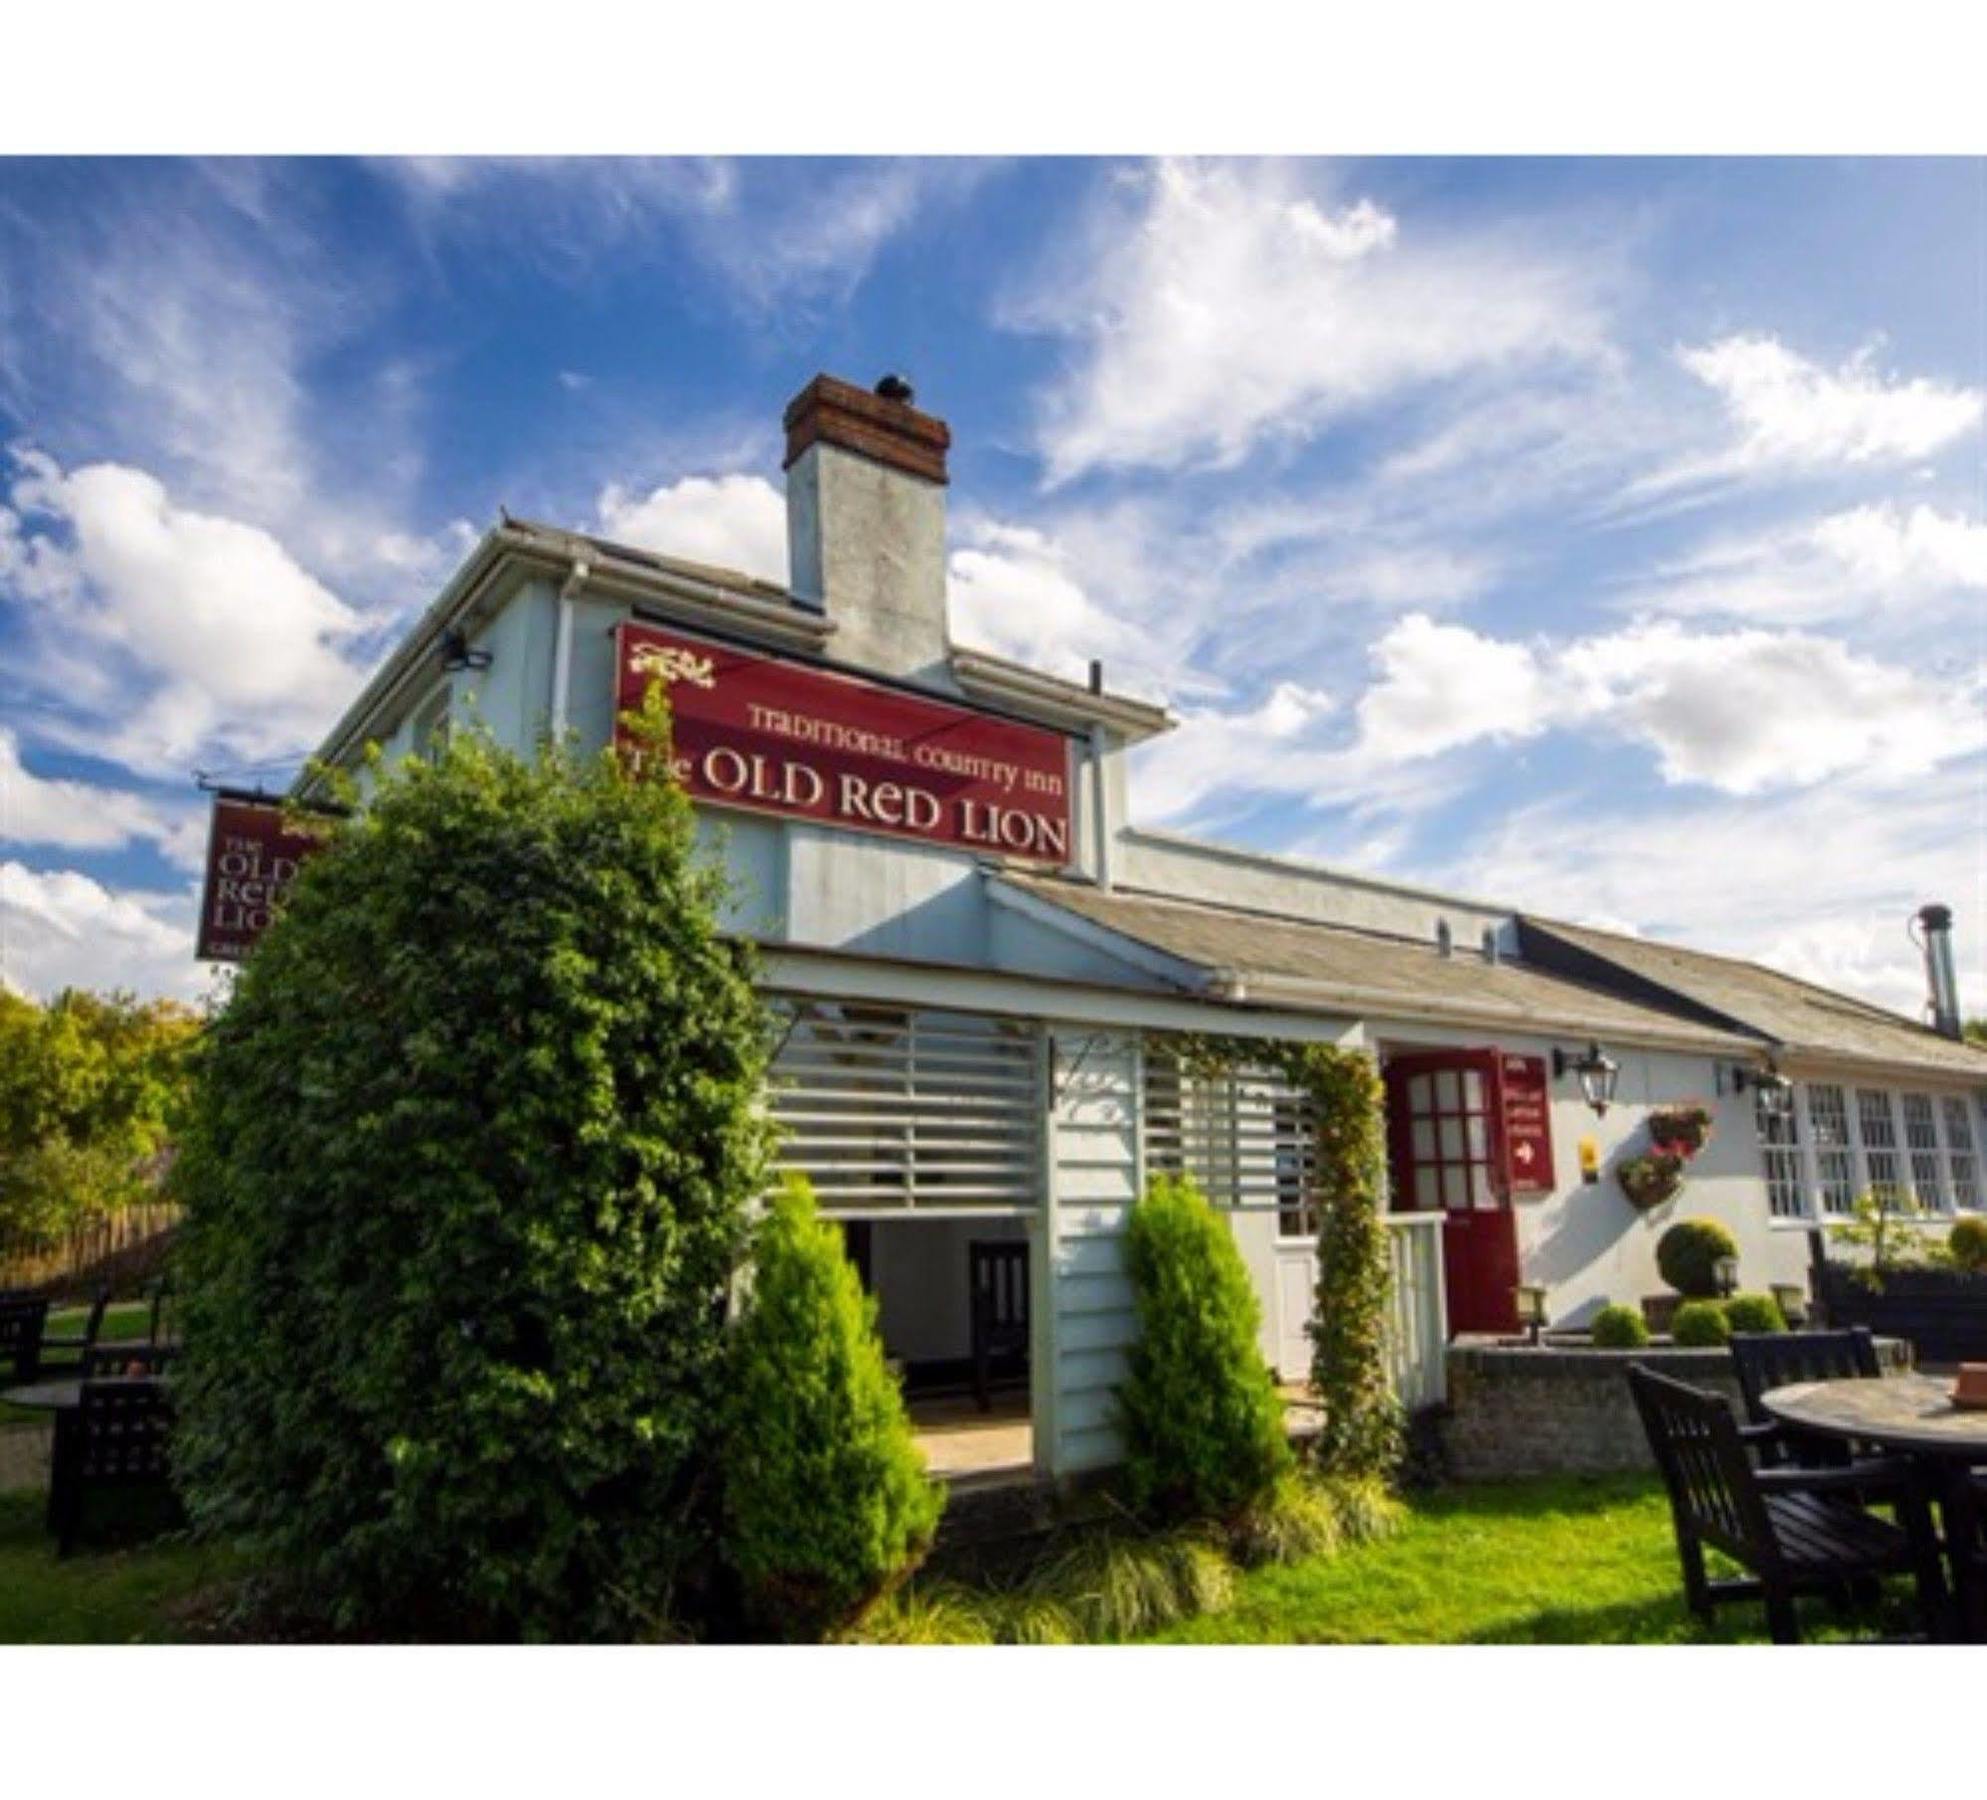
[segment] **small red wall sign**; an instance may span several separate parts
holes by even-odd
[[[214,801],[195,957],[211,961],[242,962],[269,923],[302,862],[321,845],[318,837],[285,829],[280,801],[220,795]]]
[[[1513,1192],[1546,1192],[1555,1186],[1548,1078],[1544,1058],[1500,1053],[1500,1072],[1503,1107],[1505,1162],[1508,1185]]]
[[[617,714],[638,711],[651,681],[665,683],[672,719],[672,752],[676,775],[694,801],[813,820],[835,827],[907,838],[1057,867],[1069,862],[1071,849],[1070,752],[1063,735],[843,674],[644,624],[619,627]]]

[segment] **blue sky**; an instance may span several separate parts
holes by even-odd
[[[1955,905],[1968,1001],[1987,1009],[1987,522],[1983,522],[1987,173],[1978,161],[1384,161],[11,162],[0,165],[0,920],[6,979],[36,992],[70,981],[198,993],[188,945],[204,814],[192,769],[286,775],[499,507],[782,577],[777,417],[810,374],[904,371],[954,430],[951,576],[956,636],[1072,674],[1100,655],[1114,685],[1168,697],[1185,722],[1136,765],[1134,810],[1145,821],[1740,953],[1915,1011],[1921,986],[1904,919],[1925,898]]]

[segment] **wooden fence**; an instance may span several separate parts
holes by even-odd
[[[0,1241],[0,1288],[17,1287],[62,1289],[113,1278],[118,1264],[130,1265],[134,1272],[148,1263],[146,1251],[164,1248],[160,1241],[179,1221],[182,1209],[169,1203],[142,1203],[129,1206],[77,1227],[50,1246],[24,1246]],[[147,1268],[135,1277],[139,1286],[151,1271]]]
[[[1447,1328],[1442,1256],[1442,1212],[1388,1213],[1391,1276],[1387,1340],[1389,1367],[1398,1397],[1410,1412],[1442,1403],[1446,1397]]]

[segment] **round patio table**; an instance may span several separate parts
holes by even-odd
[[[1771,1390],[1761,1397],[1761,1404],[1772,1417],[1806,1432],[1876,1447],[1911,1458],[1922,1469],[1928,1486],[1939,1498],[1955,1582],[1960,1599],[1953,1635],[1962,1632],[1970,1577],[1965,1561],[1953,1551],[1955,1538],[1979,1529],[1971,1481],[1974,1467],[1987,1464],[1987,1410],[1962,1408],[1953,1402],[1951,1379],[1913,1374],[1882,1378],[1838,1379],[1795,1384]],[[1987,1611],[1987,1605],[1975,1605],[1974,1612]]]

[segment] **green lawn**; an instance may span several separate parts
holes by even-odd
[[[1488,1485],[1417,1496],[1402,1531],[1387,1541],[1295,1567],[1261,1570],[1245,1578],[1232,1611],[1187,1622],[1155,1640],[1194,1643],[1683,1643],[1765,1641],[1764,1615],[1755,1603],[1720,1608],[1715,1630],[1700,1628],[1683,1607],[1667,1505],[1654,1478],[1623,1477]],[[1887,1595],[1883,1615],[1836,1619],[1825,1604],[1802,1602],[1803,1635],[1817,1639],[1886,1635],[1913,1630],[1908,1584]]]
[[[1683,1611],[1666,1506],[1653,1480],[1615,1478],[1486,1486],[1415,1497],[1405,1526],[1393,1539],[1292,1568],[1261,1570],[1245,1578],[1232,1611],[1188,1622],[1155,1641],[1207,1643],[1647,1643],[1764,1641],[1763,1619],[1756,1605],[1722,1608],[1716,1631],[1706,1633]],[[184,1635],[183,1610],[192,1597],[224,1580],[233,1569],[227,1554],[172,1539],[122,1551],[88,1551],[60,1562],[44,1530],[40,1492],[0,1493],[0,1643],[161,1641]],[[1911,1629],[1907,1589],[1897,1590],[1879,1617],[1836,1619],[1825,1606],[1804,1607],[1803,1626],[1814,1639],[1882,1635]]]

